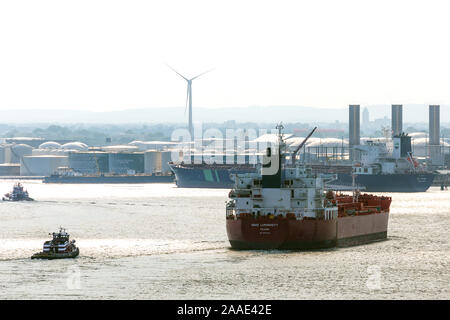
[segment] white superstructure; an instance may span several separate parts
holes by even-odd
[[[277,215],[287,216],[292,213],[298,219],[302,219],[305,217],[317,218],[315,217],[333,218],[337,218],[337,207],[326,201],[324,185],[325,179],[312,173],[311,169],[303,167],[283,169],[284,177],[281,188],[262,188],[262,182],[261,175],[257,173],[239,174],[235,176],[235,185],[228,196],[231,198],[227,205],[228,214],[239,216],[242,213],[256,216]],[[328,177],[331,181],[336,177]]]
[[[327,200],[324,186],[326,182],[336,179],[336,175],[319,175],[313,174],[311,169],[300,165],[284,168],[284,156],[283,152],[286,147],[280,132],[279,139],[279,148],[269,148],[263,160],[264,164],[261,169],[261,173],[250,173],[233,175],[235,182],[234,187],[229,193],[230,200],[227,205],[227,216],[233,216],[237,218],[243,214],[257,217],[262,216],[271,216],[294,217],[298,220],[308,218],[337,219],[338,211],[337,205]]]

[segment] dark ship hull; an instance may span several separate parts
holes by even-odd
[[[59,259],[74,258],[78,256],[79,254],[79,248],[75,248],[77,249],[71,252],[62,253],[44,252],[37,253],[32,256],[31,259],[49,259],[47,260]]]
[[[175,176],[176,186],[183,188],[220,188],[231,189],[234,183],[231,179],[231,174],[257,172],[253,165],[219,165],[195,164],[183,165],[169,164]]]
[[[126,175],[94,176],[74,176],[52,175],[44,178],[43,183],[71,183],[75,184],[86,183],[101,183],[105,184],[110,183],[116,184],[117,183],[129,184],[138,183],[171,183],[175,180],[173,175]]]
[[[34,199],[29,197],[23,198],[14,198],[2,197],[2,201],[10,201],[14,202],[19,201],[34,201]]]
[[[434,173],[409,173],[407,174],[364,174],[356,175],[355,182],[358,186],[363,186],[367,192],[426,192],[432,184],[434,177]],[[331,183],[335,184],[352,185],[352,176],[349,174],[338,174],[338,180]]]
[[[226,225],[228,239],[233,249],[285,249],[289,250],[318,249],[359,245],[387,239],[389,212],[392,199],[388,197],[375,196],[368,194],[358,194],[357,198],[353,195],[337,195],[329,201],[336,205],[338,209],[336,218],[327,216],[306,217],[302,219],[297,219],[295,214],[262,216],[241,212],[239,216],[232,214],[227,214]]]
[[[232,188],[234,183],[231,179],[230,173],[246,173],[255,172],[256,169],[250,165],[241,165],[238,167],[231,165],[208,165],[204,164],[192,165],[179,165],[169,164],[176,177],[176,183],[178,187],[187,188],[223,188],[228,189]],[[356,184],[368,192],[424,192],[428,190],[432,183],[434,178],[434,173],[413,173],[409,174],[389,174],[367,175],[357,175],[355,179]],[[314,172],[321,173],[336,173],[338,176],[338,180],[331,183],[352,186],[351,166],[325,166],[311,165]]]
[[[301,220],[277,218],[272,219],[266,218],[252,219],[254,218],[232,220],[227,218],[226,225],[229,242],[234,249],[317,249],[358,245],[386,239],[387,235],[389,212],[382,213],[354,216],[341,217],[331,220]]]

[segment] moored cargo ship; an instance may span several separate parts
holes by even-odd
[[[435,174],[431,172],[410,172],[408,173],[392,173],[386,174],[376,173],[356,174],[355,181],[357,185],[365,186],[365,191],[370,192],[424,192],[428,190],[432,184],[435,176]],[[352,174],[338,174],[336,183],[347,185],[352,184]]]
[[[325,189],[325,183],[334,179],[331,175],[314,174],[311,169],[304,166],[284,167],[284,143],[280,132],[278,150],[274,153],[272,148],[268,148],[260,173],[235,174],[235,184],[229,195],[230,199],[226,208],[226,229],[231,246],[236,249],[311,249],[362,244],[387,238],[387,231],[391,198],[365,194],[361,194],[356,189],[351,196]]]
[[[361,159],[352,164],[340,163],[309,163],[308,165],[314,173],[332,173],[337,174],[337,180],[332,183],[338,185],[351,186],[354,175],[356,185],[363,187],[366,192],[426,192],[433,183],[435,174],[419,164],[412,154],[410,137],[403,134],[392,138],[392,147],[388,148],[386,142],[378,142],[370,140],[364,145],[354,146]],[[168,163],[174,173],[177,186],[185,188],[232,188],[234,183],[231,175],[235,173],[248,173],[257,172],[254,164],[212,164],[204,163],[200,164]]]
[[[233,183],[231,176],[232,174],[256,172],[256,168],[254,165],[246,164],[199,164],[169,163],[169,167],[170,167],[175,176],[175,181],[177,186],[183,188],[223,188],[228,189],[232,187]]]
[[[352,183],[352,175],[354,175],[357,184],[365,187],[365,191],[372,192],[423,192],[427,191],[433,182],[435,174],[428,170],[415,159],[412,153],[411,142],[411,137],[406,134],[400,134],[392,138],[392,144],[388,147],[388,143],[368,140],[365,145],[361,145],[355,146],[355,151],[360,154],[361,159],[353,164],[352,173],[338,173],[338,183],[347,184]]]

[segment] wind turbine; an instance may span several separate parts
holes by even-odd
[[[209,72],[213,70],[211,69],[206,71],[190,79],[187,78],[178,72],[170,66],[168,64],[166,65],[186,81],[187,81],[187,90],[186,103],[185,112],[188,105],[189,105],[189,120],[188,124],[189,128],[189,132],[191,137],[191,141],[195,140],[194,139],[193,133],[192,112],[192,81],[204,74]]]

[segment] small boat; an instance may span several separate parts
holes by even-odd
[[[53,239],[45,242],[43,246],[43,251],[35,254],[30,259],[55,259],[74,258],[79,255],[79,248],[75,246],[75,240],[70,241],[69,236],[65,229],[60,227],[59,232],[55,232],[48,235],[53,235]]]
[[[4,201],[33,201],[34,199],[29,197],[28,191],[24,189],[21,183],[16,183],[13,188],[13,191],[9,193],[6,193],[2,199]]]

